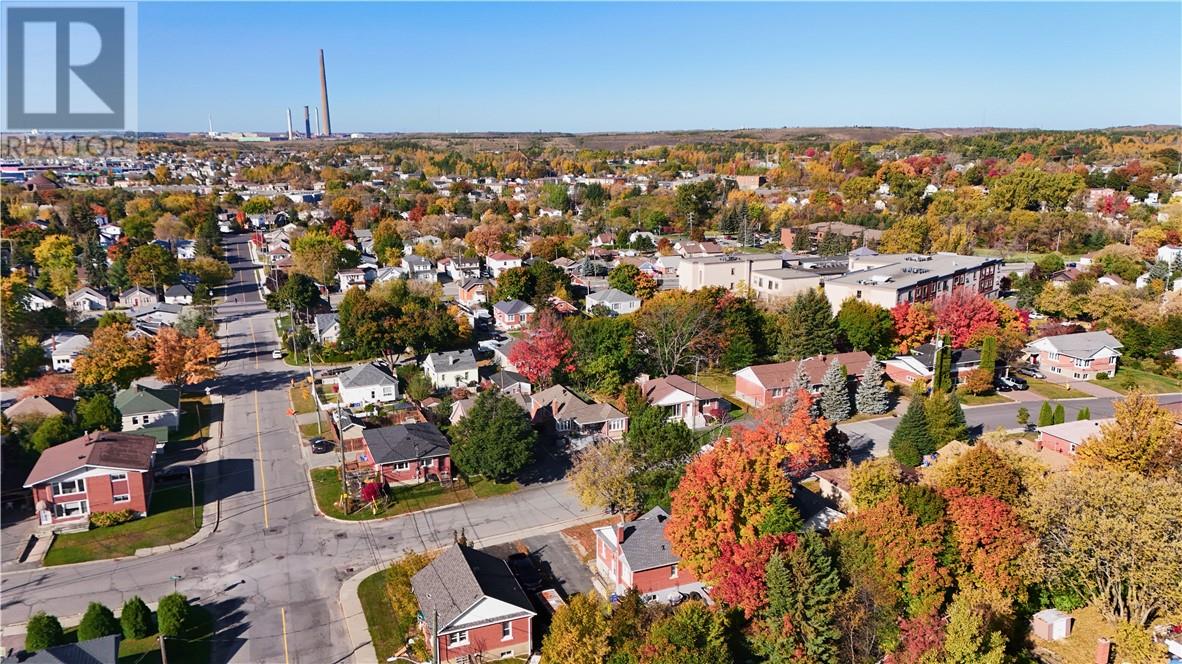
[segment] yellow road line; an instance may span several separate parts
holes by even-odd
[[[269,516],[267,502],[267,489],[265,475],[265,470],[261,440],[261,428],[259,404],[257,391],[254,391],[254,397],[256,416],[256,441],[258,454],[260,483],[262,492],[262,504],[263,510],[264,528],[269,528]]]
[[[285,664],[289,662],[289,658],[287,636],[286,618],[285,607],[281,607],[281,618],[283,634],[283,640],[284,658]]]

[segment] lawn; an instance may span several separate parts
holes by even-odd
[[[168,645],[169,655],[169,664],[206,664],[210,661],[211,649],[210,639],[213,635],[213,621],[207,610],[200,606],[192,605],[194,619],[183,642],[174,641]],[[118,651],[118,664],[161,664],[162,660],[159,645],[158,634],[153,634],[142,639],[122,639]],[[64,629],[66,643],[77,643],[77,626]],[[120,607],[116,606],[112,608],[117,611]]]
[[[300,433],[302,437],[309,438],[319,436],[323,436],[329,433],[329,421],[321,415],[319,418],[319,425],[315,422],[301,425],[299,427]]]
[[[1111,378],[1092,380],[1097,385],[1122,393],[1126,393],[1130,391],[1125,385],[1132,379],[1136,383],[1136,387],[1144,392],[1154,394],[1177,392],[1182,392],[1182,381],[1165,376],[1138,369],[1125,367],[1119,368],[1117,375]]]
[[[989,405],[1003,403],[1010,403],[1011,400],[1000,394],[979,395],[961,394],[958,393],[958,397],[961,403],[966,406],[985,405]]]
[[[315,412],[317,409],[316,405],[306,384],[301,384],[291,388],[289,392],[295,411],[300,414],[305,413]]]
[[[181,398],[181,414],[177,429],[169,434],[169,443],[175,443],[190,441],[200,441],[208,437],[211,417],[211,411],[210,400],[208,396]]]
[[[281,337],[291,328],[290,315],[285,313],[278,315],[275,319],[276,328]]]
[[[734,375],[728,372],[718,371],[708,371],[697,374],[697,382],[701,385],[722,395],[728,397],[733,395],[735,391],[736,380]]]
[[[186,481],[155,489],[150,506],[149,516],[116,526],[92,529],[85,532],[58,535],[44,558],[44,565],[49,566],[134,555],[135,550],[179,542],[197,533],[202,520],[202,489],[200,481],[196,485],[196,525],[193,518],[189,486]]]
[[[1030,391],[1035,393],[1048,399],[1064,399],[1090,396],[1088,394],[1077,389],[1069,389],[1065,386],[1043,380],[1032,378],[1026,378]]]
[[[371,639],[379,661],[385,661],[403,648],[410,627],[405,619],[401,620],[394,613],[386,589],[387,570],[384,569],[364,579],[358,586],[358,597],[362,606]]]
[[[1031,640],[1035,646],[1052,652],[1063,662],[1094,662],[1097,640],[1103,636],[1114,640],[1116,632],[1115,625],[1104,620],[1097,608],[1091,605],[1071,612],[1074,619],[1071,635],[1065,639],[1058,641],[1045,641],[1032,636]]]
[[[469,484],[457,479],[450,488],[434,482],[405,486],[393,486],[388,491],[387,505],[378,507],[376,513],[368,506],[346,515],[336,505],[342,491],[337,467],[311,469],[311,476],[318,508],[326,515],[334,518],[354,521],[369,520],[393,516],[419,510],[511,493],[520,488],[516,482],[501,484],[475,477]]]

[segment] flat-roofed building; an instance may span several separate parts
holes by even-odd
[[[705,256],[694,256],[683,258],[678,266],[678,278],[679,288],[686,291],[693,291],[708,287],[721,287],[732,290],[741,285],[750,286],[753,282],[754,272],[779,269],[783,267],[783,262],[779,254],[752,253]]]
[[[842,276],[829,278],[825,283],[825,292],[835,312],[847,298],[860,299],[889,309],[903,302],[927,302],[960,288],[968,288],[992,298],[998,296],[1000,283],[998,271],[1001,259],[940,253],[931,255],[914,254],[882,255],[850,257],[850,272]]]

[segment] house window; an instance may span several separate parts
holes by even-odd
[[[614,419],[609,422],[609,429],[612,431],[620,431],[624,430],[625,426],[625,421],[622,419]]]
[[[512,638],[512,622],[506,622],[501,624],[502,640],[507,640]]]
[[[675,562],[670,569],[670,578],[678,578],[678,566]]]
[[[499,655],[499,659],[509,659],[515,656],[513,650],[502,651]]]
[[[139,423],[139,417],[137,416],[132,416],[131,421],[133,425],[138,425]]]
[[[110,479],[112,482],[119,481],[126,481],[128,477],[127,473],[122,471],[117,472],[113,472],[109,474]]]
[[[130,501],[130,494],[118,494],[113,496],[113,503],[122,503]]]
[[[72,502],[54,504],[56,517],[63,518],[82,516],[88,513],[88,506],[87,501],[76,501]]]
[[[73,480],[68,480],[54,484],[53,489],[54,496],[68,495],[71,494],[82,493],[86,491],[84,479],[81,478]]]
[[[392,464],[393,470],[398,471],[405,471],[409,469],[410,465],[408,461],[403,461]]]
[[[468,632],[465,630],[448,634],[448,645],[452,647],[466,645],[469,643]]]

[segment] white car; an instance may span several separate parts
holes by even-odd
[[[272,358],[277,359],[281,359],[285,356],[284,355],[283,351],[278,349],[271,352],[273,353],[271,354]]]

